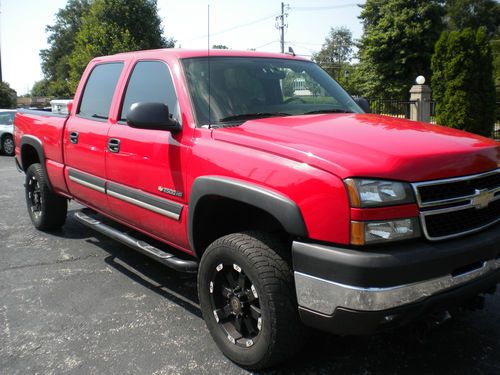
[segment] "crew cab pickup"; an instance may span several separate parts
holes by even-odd
[[[39,230],[55,230],[64,224],[70,198],[88,207],[75,213],[77,220],[179,271],[197,272],[200,306],[209,331],[224,354],[243,367],[259,369],[281,362],[298,349],[307,325],[339,334],[364,334],[395,327],[495,290],[500,278],[500,144],[492,140],[449,128],[366,113],[332,78],[313,62],[292,55],[231,51],[190,51],[170,49],[119,54],[93,59],[84,72],[68,115],[20,110],[15,119],[16,164],[26,175],[26,200],[31,221]]]

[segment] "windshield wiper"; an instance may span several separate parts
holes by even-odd
[[[290,116],[292,114],[280,112],[259,112],[257,113],[250,113],[234,115],[219,119],[219,122],[227,122],[243,120],[254,119],[262,118],[271,117]]]
[[[310,114],[314,114],[333,113],[352,113],[354,112],[342,109],[323,109],[319,110],[315,110],[303,113],[305,114],[304,115]]]

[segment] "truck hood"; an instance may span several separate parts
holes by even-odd
[[[500,160],[500,143],[477,135],[445,127],[384,116],[368,114],[323,114],[268,118],[248,121],[236,127],[215,129],[212,134],[215,140],[237,144],[251,149],[260,150],[308,164],[334,174],[343,179],[355,176],[394,179],[413,182],[479,173],[497,168]]]

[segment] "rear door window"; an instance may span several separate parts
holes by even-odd
[[[78,112],[78,116],[99,120],[107,120],[109,116],[109,112],[115,90],[121,73],[123,68],[123,63],[119,62],[115,63],[108,63],[97,65],[94,67],[86,83],[83,93]]]

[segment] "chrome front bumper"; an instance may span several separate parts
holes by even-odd
[[[376,288],[351,286],[327,280],[300,272],[294,271],[298,303],[300,307],[317,313],[332,316],[337,308],[344,308],[359,311],[378,311],[390,309],[425,300],[427,298],[440,293],[463,285],[490,274],[500,269],[500,258],[483,262],[475,269],[454,276],[450,274],[445,276],[413,283],[388,287]]]

